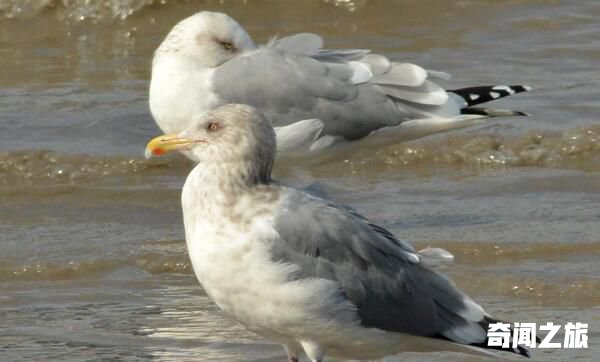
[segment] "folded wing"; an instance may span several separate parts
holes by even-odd
[[[371,223],[351,209],[292,190],[281,202],[275,226],[284,242],[273,247],[273,258],[277,261],[299,265],[301,271],[297,278],[321,278],[336,281],[347,297],[357,308],[363,326],[392,331],[434,337],[442,336],[458,343],[475,344],[485,341],[487,331],[479,324],[485,317],[483,309],[453,285],[448,279],[423,265],[420,256],[408,243],[398,240],[388,231]]]

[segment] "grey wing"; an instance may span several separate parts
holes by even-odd
[[[318,35],[311,33],[300,33],[279,39],[275,38],[270,41],[268,45],[270,47],[276,48],[284,51],[297,54],[312,55],[317,54],[323,46],[323,39]]]
[[[273,41],[267,45],[251,52],[234,58],[218,67],[213,78],[215,94],[226,103],[245,103],[254,106],[267,115],[276,127],[286,126],[297,121],[308,119],[320,119],[323,123],[323,134],[353,140],[361,138],[382,127],[396,126],[409,119],[422,117],[424,110],[444,104],[448,97],[445,91],[427,79],[427,72],[416,65],[391,63],[383,56],[370,54],[365,50],[319,50],[322,42],[318,36],[311,34],[300,34],[295,36]]]
[[[443,337],[459,343],[470,344],[482,343],[486,338],[486,331],[482,325],[485,318],[484,310],[458,289],[446,278],[422,265],[419,254],[407,243],[398,240],[388,231],[371,223],[351,209],[295,191],[290,190],[284,199],[280,201],[275,227],[283,241],[273,246],[273,257],[276,261],[298,265],[300,271],[296,278],[321,278],[337,281],[345,296],[356,306],[363,326],[424,336]]]

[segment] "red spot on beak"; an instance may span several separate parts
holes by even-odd
[[[160,156],[164,155],[166,153],[164,149],[160,148],[156,148],[152,150],[153,155]]]

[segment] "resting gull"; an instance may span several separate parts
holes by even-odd
[[[279,154],[303,154],[362,139],[378,144],[396,143],[479,123],[488,117],[524,115],[523,111],[505,111],[474,107],[479,104],[529,90],[525,85],[472,87],[447,91],[434,82],[433,78],[449,78],[445,73],[426,70],[415,64],[393,62],[384,56],[361,49],[323,50],[323,39],[315,34],[303,33],[272,40],[264,46],[256,46],[249,35],[234,19],[223,13],[203,11],[187,18],[175,25],[154,53],[149,99],[152,115],[164,133],[176,133],[185,130],[190,124],[192,117],[228,103],[248,104],[260,110],[273,123],[278,139]]]
[[[284,345],[290,361],[297,361],[302,350],[311,361],[322,361],[325,355],[354,359],[371,359],[406,351],[453,350],[488,354],[486,332],[489,324],[496,321],[449,280],[426,265],[421,254],[410,245],[348,207],[275,182],[270,178],[276,147],[275,133],[268,120],[255,109],[246,105],[227,105],[195,118],[188,129],[176,135],[160,136],[149,142],[146,151],[147,156],[164,154],[177,149],[198,163],[187,178],[181,195],[188,252],[196,275],[208,296],[226,313],[252,331]],[[526,357],[530,353],[523,346],[504,349]]]

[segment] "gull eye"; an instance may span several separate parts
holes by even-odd
[[[220,42],[220,43],[225,50],[230,51],[234,49],[234,45],[231,42],[225,41]]]
[[[210,122],[207,127],[207,130],[212,131],[216,130],[220,128],[220,125],[218,123],[214,122]]]

